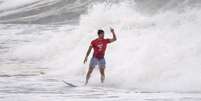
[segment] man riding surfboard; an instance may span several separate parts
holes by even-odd
[[[84,60],[84,64],[86,63],[89,55],[93,47],[94,52],[89,64],[89,67],[86,77],[85,85],[87,85],[89,79],[92,72],[96,65],[100,66],[99,67],[100,72],[101,76],[101,83],[103,83],[105,78],[105,66],[106,68],[105,63],[106,65],[105,59],[104,57],[107,46],[107,44],[111,43],[117,40],[115,33],[113,28],[110,28],[110,30],[112,34],[113,38],[109,39],[110,38],[105,39],[104,36],[104,31],[100,29],[99,31],[98,29],[97,35],[98,33],[98,38],[94,39],[91,43],[88,49],[86,56]]]

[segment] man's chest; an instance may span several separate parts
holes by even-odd
[[[100,50],[105,48],[106,47],[106,43],[102,42],[103,41],[99,41],[94,44],[94,48],[99,49]]]

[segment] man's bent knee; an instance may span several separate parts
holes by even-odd
[[[94,68],[93,67],[89,67],[88,73],[91,73],[92,72]]]
[[[100,72],[103,76],[104,74],[105,67],[100,67],[99,70],[100,68]]]

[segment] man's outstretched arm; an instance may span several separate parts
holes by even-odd
[[[110,40],[110,44],[111,43],[117,40],[116,35],[113,28],[110,28],[110,30],[112,34],[113,38],[108,40]]]
[[[85,64],[87,61],[89,55],[92,49],[92,48],[91,44],[89,47],[86,55],[83,63]]]

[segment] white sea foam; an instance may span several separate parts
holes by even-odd
[[[82,61],[91,39],[98,37],[96,35],[96,30],[100,28],[104,29],[106,32],[106,37],[111,37],[109,30],[110,26],[114,27],[117,34],[118,40],[109,46],[106,54],[107,66],[107,79],[106,84],[118,87],[137,89],[147,91],[176,91],[180,92],[197,91],[201,91],[200,82],[201,62],[200,41],[201,37],[199,25],[201,27],[201,11],[198,9],[189,9],[181,13],[171,11],[148,17],[140,14],[134,10],[130,4],[124,3],[117,4],[107,8],[104,3],[102,4],[96,4],[91,8],[89,9],[88,13],[82,16],[80,20],[80,24],[77,30],[72,35],[77,37],[71,37],[71,41],[66,39],[66,43],[72,43],[75,48],[68,49],[66,53],[60,55],[59,59],[61,60],[56,59],[62,67],[62,71],[67,75],[71,75],[73,69],[76,75],[88,65],[83,66]],[[95,80],[91,79],[91,82],[99,82],[99,78]],[[74,40],[80,40],[78,42]]]
[[[88,12],[80,17],[80,24],[74,29],[67,31],[67,26],[61,27],[55,32],[48,32],[50,33],[54,33],[49,40],[45,43],[35,45],[37,47],[30,46],[17,49],[17,53],[25,53],[29,54],[29,51],[35,49],[31,53],[38,58],[45,57],[42,64],[45,67],[51,68],[51,70],[48,74],[56,76],[72,77],[72,78],[84,80],[85,73],[87,69],[88,64],[82,64],[86,52],[91,40],[97,37],[96,33],[97,29],[104,29],[106,33],[106,37],[112,37],[109,31],[109,27],[114,27],[118,40],[110,45],[108,47],[106,54],[107,65],[106,74],[106,80],[105,85],[107,86],[120,88],[137,89],[141,91],[167,91],[190,92],[201,92],[201,67],[201,40],[200,28],[201,24],[201,10],[196,8],[186,9],[182,12],[172,11],[174,10],[159,13],[151,16],[146,16],[141,14],[135,10],[135,5],[130,2],[121,2],[123,3],[114,4],[109,6],[105,3],[98,3],[94,4],[89,8]],[[93,71],[92,78],[89,83],[91,84],[95,84],[99,83],[99,76],[97,71]],[[38,47],[44,47],[41,55],[41,48],[36,48]],[[28,55],[24,58],[33,57]],[[19,55],[15,56],[19,58]]]

